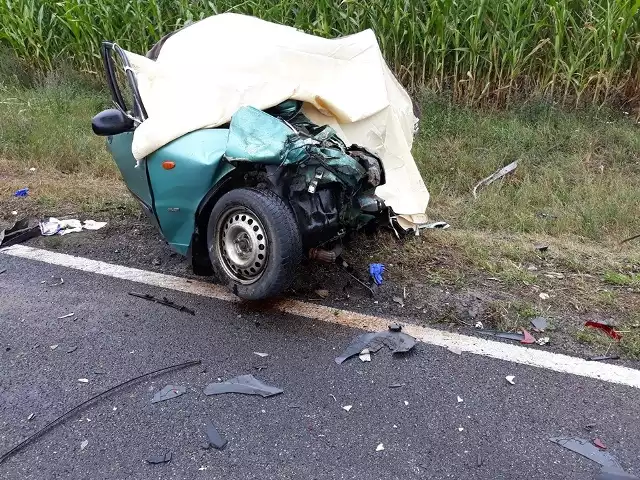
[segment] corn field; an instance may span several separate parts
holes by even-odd
[[[638,62],[640,51],[640,0],[248,0],[244,1],[166,0],[1,0],[0,5],[0,43],[7,45],[20,56],[39,68],[52,69],[61,61],[71,61],[78,69],[100,72],[99,49],[101,40],[109,39],[132,51],[144,53],[163,35],[180,27],[187,21],[227,11],[248,14],[301,29],[309,33],[329,37],[347,35],[370,27],[376,32],[386,59],[403,83],[413,91],[424,88],[451,93],[456,100],[472,104],[504,104],[531,94],[543,94],[564,102],[638,101],[640,97],[640,72]]]

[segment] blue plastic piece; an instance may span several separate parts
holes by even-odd
[[[382,276],[385,270],[385,265],[381,264],[374,263],[369,265],[369,271],[370,275],[373,279],[377,285],[382,285],[383,281]]]
[[[27,188],[24,188],[17,190],[14,194],[15,197],[27,197],[28,195],[29,189]]]

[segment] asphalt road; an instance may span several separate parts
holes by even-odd
[[[202,365],[147,379],[102,398],[48,432],[0,465],[1,479],[173,478],[402,479],[412,478],[505,479],[593,479],[599,469],[598,465],[548,441],[552,436],[600,437],[629,473],[640,474],[640,460],[638,410],[640,390],[468,354],[460,356],[441,348],[419,343],[409,355],[393,358],[386,352],[377,353],[369,364],[355,358],[339,366],[333,360],[359,331],[294,316],[260,313],[243,306],[151,287],[26,260],[0,255],[0,304],[0,448],[3,453],[71,407],[112,386],[149,371],[193,359],[202,360]],[[230,394],[208,397],[202,393],[207,383],[251,373],[266,383],[283,388],[285,393],[271,398]],[[132,290],[165,297],[196,310],[195,316],[127,295]],[[229,442],[226,450],[203,450],[204,426],[209,419]],[[181,397],[152,405],[153,394],[168,384],[184,386],[188,392]],[[173,452],[170,464],[148,465],[144,459],[166,451]],[[53,276],[63,276],[65,284],[51,288],[41,282]],[[515,375],[515,386],[505,382],[505,375]],[[74,317],[58,318],[73,311]],[[348,413],[341,407],[353,405]],[[260,358],[254,352],[270,354]],[[381,442],[385,450],[375,451]]]

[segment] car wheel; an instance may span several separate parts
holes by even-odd
[[[302,240],[293,213],[288,205],[277,195],[271,191],[245,188],[230,191],[220,198],[213,208],[208,224],[207,239],[209,257],[218,279],[229,286],[232,291],[241,298],[255,300],[271,297],[279,294],[291,285],[297,268],[302,260]]]

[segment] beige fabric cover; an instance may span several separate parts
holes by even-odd
[[[219,126],[227,122],[239,107],[248,106],[265,109],[288,99],[305,101],[305,112],[314,123],[332,125],[347,144],[359,144],[378,154],[384,162],[387,183],[375,192],[409,223],[424,223],[429,195],[411,154],[415,118],[411,99],[390,71],[383,58],[374,34],[371,30],[338,39],[326,39],[303,33],[293,28],[263,21],[253,17],[227,13],[209,17],[177,32],[166,40],[156,61],[128,52],[128,57],[138,80],[141,97],[149,117],[134,131],[133,154],[138,161],[171,141],[194,130]]]

